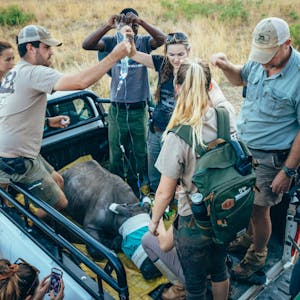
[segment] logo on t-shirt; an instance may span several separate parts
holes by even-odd
[[[11,71],[9,72],[8,72],[1,83],[0,88],[0,109],[4,106],[7,100],[7,94],[11,94],[14,93],[15,89],[14,88],[14,80],[16,76],[16,71]]]
[[[10,94],[14,93],[15,89],[14,88],[14,80],[16,76],[16,71],[9,71],[4,78],[2,84],[1,82],[0,90],[0,94],[8,93]]]

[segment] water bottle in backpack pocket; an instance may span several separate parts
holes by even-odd
[[[193,213],[194,217],[197,221],[208,221],[209,219],[208,212],[207,214],[207,209],[203,200],[203,195],[200,193],[194,193],[191,197],[191,209]]]

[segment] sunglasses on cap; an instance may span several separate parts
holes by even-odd
[[[37,284],[37,283],[39,280],[38,276],[40,272],[37,268],[30,264],[28,262],[21,258],[18,258],[14,263],[14,264],[19,265],[26,265],[32,269],[32,270],[35,274],[34,280],[33,281],[26,293],[25,296],[32,295],[33,295],[35,287]]]
[[[166,44],[170,44],[183,43],[188,43],[188,39],[186,35],[184,33],[180,32],[176,32],[174,33],[169,33],[166,37]]]

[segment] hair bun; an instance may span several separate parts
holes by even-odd
[[[15,264],[11,264],[13,265],[8,266],[9,270],[8,272],[4,274],[0,274],[0,280],[3,280],[11,277],[16,273],[17,273],[19,269],[19,265]]]

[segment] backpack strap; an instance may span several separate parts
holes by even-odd
[[[178,125],[169,130],[169,132],[172,132],[178,136],[182,139],[191,147],[192,147],[193,138],[192,137],[192,130],[191,126],[187,125]],[[201,157],[206,151],[202,146],[197,144],[195,150]]]
[[[220,108],[215,108],[217,115],[217,127],[218,135],[217,133],[218,138],[220,138],[226,141],[230,141],[231,140],[230,135],[230,129],[229,114],[227,110],[223,107],[218,107]],[[169,130],[169,132],[173,132],[174,133],[182,139],[189,145],[192,147],[193,138],[192,135],[192,128],[188,125],[178,125]],[[197,143],[195,150],[201,157],[208,150],[204,148],[204,147],[198,144]]]
[[[215,108],[217,115],[217,126],[218,138],[221,138],[225,140],[225,141],[229,141],[231,140],[230,135],[230,127],[229,112],[223,107],[217,107],[219,108]]]

